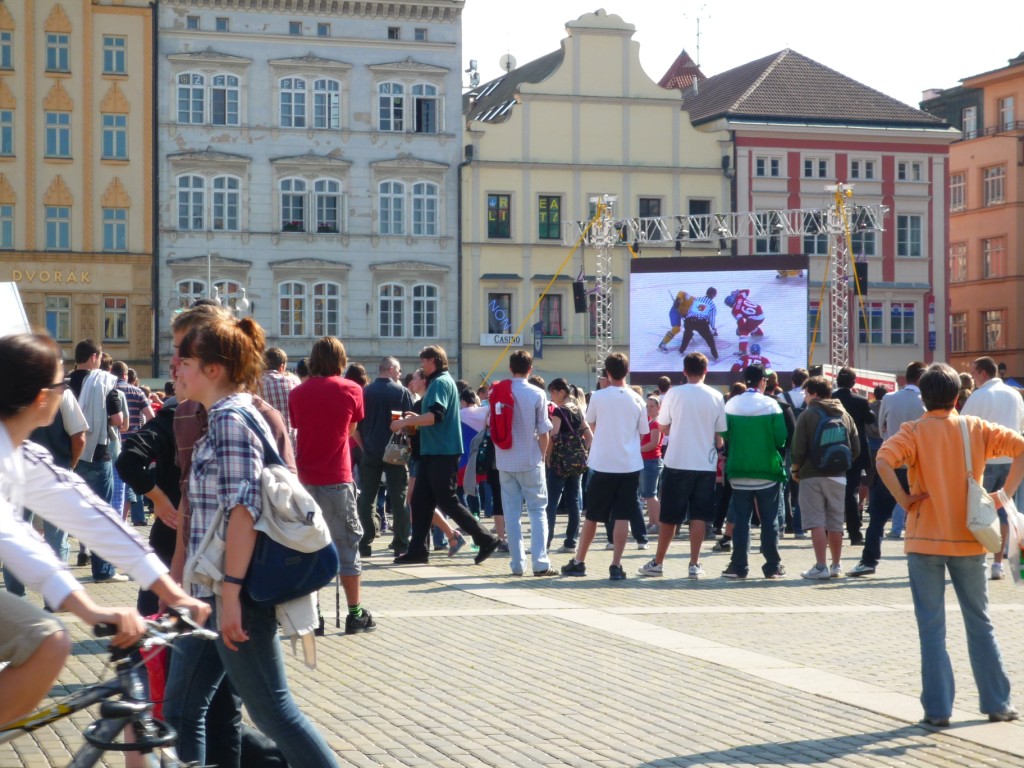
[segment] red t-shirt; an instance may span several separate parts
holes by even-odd
[[[338,376],[326,377],[312,377],[293,389],[289,395],[289,407],[292,427],[297,430],[296,461],[300,482],[309,485],[329,485],[353,482],[349,445],[349,427],[365,418],[362,388],[356,383]]]
[[[646,452],[642,452],[642,458],[645,460],[661,458],[661,445],[664,436],[660,436],[658,444],[653,450]],[[661,430],[656,419],[649,421],[649,428],[652,433],[657,429]],[[646,440],[646,436],[642,439]]]

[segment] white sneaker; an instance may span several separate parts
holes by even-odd
[[[613,551],[615,547],[614,543],[612,541],[608,541],[605,547],[606,552],[607,551]]]
[[[688,577],[691,579],[699,579],[705,577],[705,572],[701,564],[699,563],[695,565],[690,565],[688,569]]]
[[[649,549],[649,542],[644,541],[646,542],[641,542],[637,544],[637,549],[640,550],[645,550]]]
[[[827,580],[831,578],[831,575],[828,567],[816,565],[801,574],[801,578],[812,580]]]
[[[1003,580],[1005,577],[1005,573],[1001,562],[993,562],[991,568],[991,580]]]
[[[831,564],[829,570],[831,578],[842,578],[845,574],[841,563]]]
[[[663,575],[663,566],[652,559],[652,560],[639,568],[638,571],[639,575],[647,577],[659,577]]]

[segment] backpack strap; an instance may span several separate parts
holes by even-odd
[[[249,410],[241,408],[229,408],[225,409],[241,416],[248,426],[259,438],[263,446],[264,454],[264,463],[270,465],[285,465],[275,446],[270,443],[267,439],[264,431]]]

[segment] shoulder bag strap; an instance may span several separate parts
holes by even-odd
[[[972,477],[972,456],[966,421],[965,417],[958,417],[964,447],[966,464],[966,469],[968,477]]]
[[[267,439],[262,429],[256,420],[248,410],[244,408],[229,408],[229,410],[240,415],[246,422],[248,427],[255,433],[262,443],[264,452],[264,460],[265,464],[273,464],[284,465],[284,463],[275,447]]]

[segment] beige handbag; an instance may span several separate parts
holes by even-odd
[[[998,553],[1002,548],[1001,530],[995,500],[973,477],[970,441],[965,418],[960,417],[959,422],[964,445],[967,474],[967,526],[972,534],[989,552]]]

